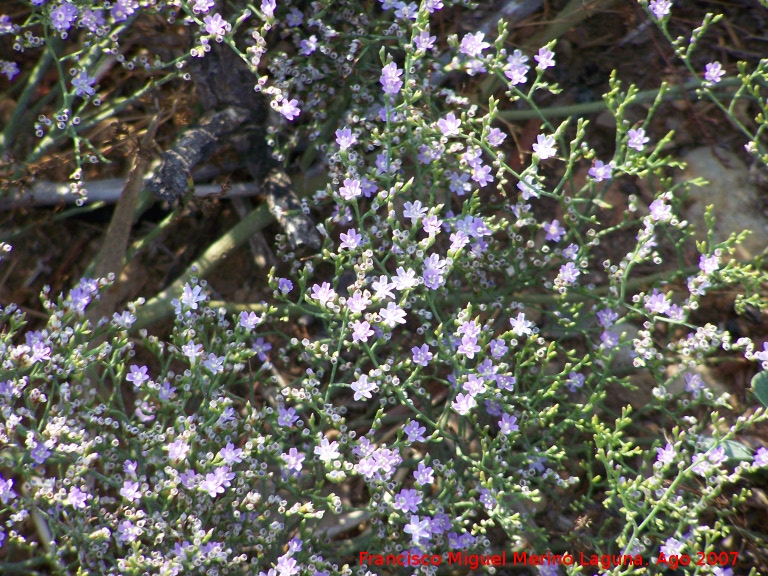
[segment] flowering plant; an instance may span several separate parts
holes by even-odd
[[[245,305],[213,300],[208,258],[202,258],[164,292],[99,319],[88,315],[115,279],[84,279],[59,297],[43,291],[44,325],[27,331],[28,315],[11,303],[0,312],[0,567],[3,573],[118,574],[363,574],[395,571],[360,558],[411,553],[447,562],[451,554],[550,553],[562,561],[538,566],[541,573],[575,573],[563,555],[659,559],[733,551],[734,517],[768,462],[768,450],[740,442],[744,432],[767,420],[768,386],[762,371],[755,377],[742,415],[734,416],[735,400],[706,381],[701,369],[728,356],[768,369],[768,352],[697,315],[707,294],[725,287],[739,288],[738,310],[764,308],[759,259],[748,264],[729,258],[740,237],[695,242],[695,230],[680,214],[687,185],[667,177],[675,161],[663,155],[671,133],[651,138],[651,121],[669,88],[662,86],[644,118],[630,122],[628,109],[640,96],[613,76],[604,103],[616,126],[615,150],[600,154],[590,145],[589,122],[582,116],[554,122],[539,101],[557,93],[555,40],[528,53],[508,47],[508,28],[438,38],[435,22],[442,10],[469,10],[467,3],[442,0],[361,2],[330,0],[222,5],[212,0],[98,3],[30,1],[24,23],[0,15],[0,32],[13,36],[18,51],[43,48],[39,66],[59,69],[56,122],[40,113],[35,146],[17,139],[21,113],[7,125],[0,146],[30,164],[66,139],[73,141],[77,168],[73,189],[84,195],[82,160],[107,161],[86,136],[89,128],[180,76],[193,59],[204,59],[216,42],[244,59],[273,115],[264,125],[275,162],[286,162],[296,149],[301,168],[321,167],[328,177],[302,200],[302,212],[314,218],[323,243],[316,255],[301,255],[286,234],[276,238],[281,261],[268,275],[269,299]],[[120,58],[120,39],[145,17],[193,31],[192,49],[162,60]],[[111,56],[129,72],[143,64],[148,84],[122,99],[102,94],[97,71]],[[694,46],[718,19],[710,16],[685,42],[669,36],[670,2],[639,3],[692,72]],[[540,125],[522,162],[511,152],[509,127],[519,109],[533,111]],[[714,87],[726,81],[721,63],[712,62],[695,79],[697,92],[734,117]],[[484,100],[447,87],[449,75],[489,80],[503,87]],[[654,198],[630,194],[618,215],[611,211],[612,185],[643,178]],[[592,572],[640,573],[644,567],[599,559]],[[174,316],[170,334],[153,334],[149,328],[161,306]],[[741,124],[748,153],[761,157],[760,129]],[[751,93],[766,65],[751,74],[740,68],[741,93]],[[29,101],[38,70],[33,68],[18,99]],[[723,574],[738,568],[710,562],[698,572]],[[17,63],[4,60],[4,73],[11,82],[21,73]],[[633,239],[627,251],[613,247],[618,237]]]

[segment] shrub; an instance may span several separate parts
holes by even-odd
[[[538,102],[559,90],[554,80],[556,41],[531,54],[509,49],[503,21],[494,38],[482,32],[437,39],[432,22],[451,0],[376,3],[349,1],[218,3],[209,0],[98,4],[76,1],[25,3],[24,15],[0,20],[24,63],[3,62],[5,76],[19,84],[18,107],[0,142],[15,158],[10,170],[16,180],[47,152],[68,140],[74,148],[73,192],[88,194],[82,172],[87,163],[107,161],[88,138],[89,129],[168,83],[194,79],[184,71],[219,44],[242,58],[274,114],[262,119],[277,163],[304,147],[296,161],[306,168],[325,160],[329,180],[301,205],[317,222],[324,243],[316,255],[301,256],[285,235],[276,240],[282,263],[269,274],[270,300],[245,306],[211,301],[207,281],[193,271],[176,282],[172,333],[153,335],[148,329],[155,309],[139,301],[106,319],[86,315],[114,279],[84,279],[64,295],[42,294],[46,326],[26,331],[26,314],[13,304],[3,307],[0,378],[0,509],[3,573],[120,574],[358,574],[396,572],[375,555],[425,554],[444,564],[505,552],[508,565],[523,552],[546,556],[539,573],[591,573],[642,573],[622,555],[673,569],[689,555],[698,573],[726,574],[749,565],[730,540],[737,515],[768,462],[768,449],[751,450],[737,438],[766,418],[764,372],[755,378],[749,407],[737,417],[731,399],[708,388],[697,369],[727,357],[768,364],[768,353],[749,340],[698,318],[703,297],[726,286],[739,291],[738,309],[761,308],[762,261],[741,262],[729,257],[739,239],[694,241],[694,226],[680,215],[687,185],[669,177],[677,162],[663,153],[671,133],[651,142],[649,124],[670,88],[661,86],[642,120],[629,122],[628,107],[646,96],[614,77],[604,103],[617,125],[614,155],[599,155],[589,144],[588,120],[571,116],[557,124]],[[761,103],[765,65],[724,80],[719,62],[694,69],[693,50],[717,17],[709,16],[690,38],[674,39],[669,31],[669,3],[640,4],[673,45],[699,94],[736,118],[717,85],[730,84]],[[191,34],[193,49],[122,59],[121,40],[148,20],[170,34]],[[517,168],[509,153],[507,124],[521,111],[539,116],[542,124],[528,163]],[[656,194],[650,204],[633,194],[617,217],[608,200],[612,185],[639,178]],[[97,70],[111,58],[119,61],[131,94],[103,93]],[[483,102],[448,87],[467,75],[500,87]],[[51,65],[59,75],[50,97],[32,105],[36,85]],[[761,155],[762,116],[754,130],[742,124],[750,154]],[[38,115],[35,144],[20,132],[28,105]],[[622,254],[612,244],[625,236],[635,240]],[[693,267],[682,253],[696,247]]]

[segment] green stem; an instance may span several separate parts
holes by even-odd
[[[518,121],[542,118],[552,118],[576,116],[599,113],[608,109],[606,103],[602,100],[566,106],[556,106],[544,109],[514,110],[500,111],[497,115],[507,121]],[[701,87],[701,80],[697,78],[682,85],[670,88],[664,95],[664,100],[673,100],[680,99],[685,93]],[[658,89],[639,91],[628,104],[636,104],[654,101],[659,93]],[[740,85],[739,78],[727,78],[719,83],[717,87],[730,87]]]
[[[250,214],[210,246],[180,277],[164,290],[148,301],[136,311],[137,320],[132,327],[132,331],[137,331],[172,315],[171,300],[179,296],[183,290],[184,285],[193,276],[200,278],[205,277],[233,251],[239,246],[246,242],[251,235],[262,229],[272,221],[273,217],[266,204],[262,204]]]

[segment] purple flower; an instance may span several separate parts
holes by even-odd
[[[533,322],[529,321],[525,319],[525,314],[520,311],[515,319],[510,318],[510,324],[514,333],[519,337],[532,334],[532,327],[534,326]]]
[[[481,188],[492,182],[493,182],[494,178],[490,174],[491,170],[490,166],[476,164],[472,169],[472,180],[478,183]]]
[[[406,290],[415,287],[418,283],[415,271],[410,268],[406,271],[402,266],[397,268],[397,276],[392,278],[392,282],[397,290]]]
[[[11,80],[20,73],[18,66],[15,62],[10,61],[0,60],[0,75],[5,75],[9,81]]]
[[[117,537],[120,542],[127,543],[133,542],[144,532],[141,528],[136,526],[129,520],[124,520],[118,524],[118,535]]]
[[[198,303],[204,301],[206,297],[202,290],[202,286],[195,286],[193,289],[187,282],[184,287],[180,303],[193,310],[198,310]]]
[[[509,80],[512,86],[526,82],[526,75],[529,70],[529,66],[527,64],[529,58],[518,49],[516,49],[507,59],[508,68],[505,72],[505,75]]]
[[[538,64],[538,67],[543,70],[555,66],[554,56],[554,52],[547,47],[543,47],[539,49],[538,54],[534,58]]]
[[[357,179],[348,179],[350,178],[344,180],[344,186],[339,189],[341,197],[345,200],[351,200],[362,195],[361,181]]]
[[[472,359],[476,353],[480,352],[481,348],[477,344],[477,337],[468,335],[464,335],[461,339],[460,344],[457,349],[457,353],[468,356],[466,357]]]
[[[470,147],[462,154],[462,158],[470,167],[474,167],[482,165],[482,149],[474,147]]]
[[[275,568],[279,576],[293,576],[299,572],[300,568],[296,560],[290,555],[293,552],[289,552],[278,558]]]
[[[457,251],[463,248],[469,243],[469,239],[467,235],[462,231],[458,231],[450,235],[451,245],[448,251]]]
[[[390,282],[388,277],[384,275],[381,275],[378,280],[374,280],[371,285],[374,291],[374,298],[381,300],[388,298],[394,299],[394,294],[391,290],[395,288],[395,283]]]
[[[72,487],[69,492],[66,499],[66,503],[74,508],[79,509],[84,509],[86,505],[87,495],[86,493],[82,491],[77,487]]]
[[[657,462],[663,465],[671,463],[675,459],[676,452],[673,445],[668,442],[664,448],[657,448]]]
[[[670,304],[666,299],[666,295],[659,293],[657,289],[654,289],[652,294],[646,297],[644,306],[647,311],[652,314],[665,314],[669,309]]]
[[[304,17],[303,13],[301,11],[294,7],[289,12],[286,18],[287,26],[294,27],[298,27],[303,23]]]
[[[348,298],[346,302],[347,307],[354,313],[358,314],[364,312],[371,303],[370,294],[367,290],[364,291],[356,290],[352,297]]]
[[[130,374],[126,376],[126,380],[133,383],[136,389],[140,388],[145,382],[149,381],[148,370],[147,366],[140,366],[132,365],[130,368]]]
[[[143,423],[147,423],[152,421],[155,419],[154,412],[154,406],[150,406],[146,401],[142,401],[140,406],[137,406],[134,411],[134,415]]]
[[[274,12],[276,8],[276,0],[262,0],[261,6],[261,10],[264,15],[269,19],[274,18]]]
[[[408,524],[403,529],[404,532],[411,535],[412,539],[412,544],[415,546],[420,546],[424,540],[428,540],[430,537],[430,521],[426,517],[422,520],[416,515],[412,515]]]
[[[459,414],[463,416],[469,413],[473,408],[477,406],[476,400],[469,394],[458,393],[451,407]]]
[[[575,266],[573,262],[569,262],[560,267],[559,275],[562,281],[569,284],[575,282],[578,277],[582,272]]]
[[[578,252],[579,248],[577,244],[571,244],[562,251],[562,256],[571,260],[575,260],[578,256]]]
[[[224,448],[219,451],[218,455],[229,467],[233,464],[242,462],[243,458],[244,452],[241,448],[237,448],[229,441]]]
[[[136,10],[139,6],[137,0],[117,0],[113,5],[110,12],[115,22],[121,22],[126,20],[135,13]]]
[[[288,453],[281,454],[281,458],[285,463],[288,470],[298,474],[302,469],[302,464],[305,459],[305,455],[301,453],[294,447],[289,449]]]
[[[196,362],[197,357],[201,355],[203,351],[203,347],[202,344],[198,344],[193,341],[190,341],[183,345],[181,349],[182,353],[186,356],[193,366]]]
[[[437,125],[443,135],[447,137],[455,136],[459,135],[459,129],[461,125],[461,121],[453,113],[449,113],[445,118],[437,121]]]
[[[546,221],[542,223],[542,227],[546,233],[545,239],[548,241],[559,242],[562,237],[566,232],[564,228],[560,225],[559,221],[555,219],[551,223]]]
[[[218,13],[206,16],[204,19],[205,29],[208,34],[219,37],[223,36],[231,30],[231,25]]]
[[[13,479],[4,479],[1,473],[0,475],[0,500],[4,505],[8,503],[8,501],[13,499],[17,497],[17,493],[11,489],[14,483]]]
[[[614,332],[606,330],[601,335],[601,346],[607,349],[612,349],[619,345],[619,335]]]
[[[704,79],[711,84],[718,84],[726,72],[722,69],[722,65],[716,61],[711,63],[706,64],[705,69]]]
[[[318,46],[317,36],[311,35],[307,40],[301,40],[300,44],[300,48],[299,52],[304,56],[308,56],[315,52]]]
[[[572,393],[579,389],[583,386],[585,379],[584,375],[574,372],[570,372],[568,380],[566,381],[566,385]]]
[[[422,223],[423,230],[426,234],[431,235],[439,233],[443,222],[437,216],[433,215],[426,218]]]
[[[51,451],[46,447],[45,443],[41,442],[35,442],[34,446],[30,453],[30,457],[34,460],[36,464],[40,465],[44,463],[51,454]]]
[[[290,407],[286,409],[282,407],[278,407],[278,425],[286,427],[291,427],[299,418],[296,414],[295,409]]]
[[[470,176],[464,172],[459,173],[451,171],[446,173],[446,175],[449,179],[449,187],[451,191],[459,196],[462,196],[472,191],[472,186],[468,183]]]
[[[504,375],[496,375],[496,381],[499,388],[507,391],[514,392],[514,386],[516,382],[516,378],[512,376]]]
[[[476,32],[475,34],[469,33],[464,36],[459,47],[460,53],[470,57],[476,57],[481,55],[482,51],[491,46],[489,43],[483,41],[484,37],[484,32]]]
[[[445,279],[444,277],[445,271],[441,268],[429,266],[425,266],[422,275],[422,277],[425,287],[431,290],[436,290],[445,283]]]
[[[489,132],[487,136],[487,140],[490,145],[494,147],[498,147],[503,143],[507,136],[499,129],[494,127]]]
[[[415,483],[420,486],[429,485],[434,482],[434,472],[432,468],[425,465],[424,462],[420,462],[418,468],[413,474],[415,479]]]
[[[264,318],[263,315],[258,315],[253,311],[249,312],[245,311],[241,311],[239,318],[239,325],[247,331],[251,332],[250,331],[263,322]]]
[[[395,303],[393,302],[389,302],[386,308],[379,310],[379,316],[381,321],[391,328],[393,328],[398,324],[406,324],[406,312]]]
[[[207,369],[214,374],[222,373],[224,370],[224,364],[225,356],[218,357],[213,353],[209,353],[208,358],[203,362],[203,366]]]
[[[502,357],[509,349],[503,339],[495,339],[490,342],[490,351],[492,356],[497,359]]]
[[[422,498],[416,489],[403,489],[395,496],[393,506],[394,509],[404,512],[418,512],[418,507],[422,503]]]
[[[532,146],[534,152],[538,155],[542,161],[555,156],[557,152],[556,149],[554,137],[551,135],[538,134],[537,139],[537,143]]]
[[[370,336],[372,336],[374,333],[369,322],[356,320],[352,324],[353,336],[353,342],[367,342]]]
[[[93,33],[97,32],[99,28],[105,25],[106,23],[102,10],[94,10],[87,8],[82,12],[79,25],[86,28]]]
[[[127,310],[119,314],[116,312],[113,314],[112,319],[113,324],[122,329],[126,329],[130,328],[132,324],[136,321],[136,317]]]
[[[670,0],[651,0],[649,4],[649,8],[653,14],[655,18],[660,20],[666,16],[670,13],[671,5],[672,4]]]
[[[645,131],[642,127],[637,129],[630,129],[628,132],[628,146],[638,151],[642,151],[646,144],[651,140],[645,135]]]
[[[78,15],[78,11],[77,7],[70,3],[65,1],[52,10],[50,14],[50,19],[54,28],[55,29],[60,32],[70,29]]]
[[[355,402],[364,399],[371,399],[374,392],[378,391],[378,386],[374,381],[369,381],[367,375],[361,375],[358,379],[351,384],[351,388],[355,392],[354,397]]]
[[[380,81],[384,94],[398,94],[402,87],[403,83],[400,77],[404,72],[396,67],[398,66],[393,62],[392,62],[383,67]]]
[[[423,164],[428,165],[437,160],[442,156],[444,149],[439,146],[431,146],[424,144],[422,144],[419,149],[419,153],[417,156],[418,160]]]
[[[95,91],[93,87],[96,80],[94,77],[90,77],[85,70],[81,70],[78,75],[73,78],[72,84],[75,89],[75,95],[82,97],[84,96],[88,97],[94,95]]]
[[[136,473],[138,465],[138,461],[126,460],[123,465],[124,473],[128,476],[134,478],[136,477]]]
[[[287,120],[292,121],[297,117],[298,117],[301,111],[298,106],[298,100],[292,99],[282,98],[278,110]]]
[[[703,274],[710,275],[717,271],[719,267],[719,257],[715,254],[708,257],[702,254],[700,257],[699,267]]]
[[[517,420],[516,416],[504,413],[498,423],[500,428],[500,432],[506,435],[519,430],[519,426],[517,424]]]
[[[169,459],[173,462],[180,462],[185,460],[190,450],[190,446],[182,439],[178,438],[172,443],[168,445],[168,451]]]
[[[126,480],[120,490],[120,495],[127,500],[131,502],[135,501],[141,498],[141,492],[139,487],[139,483],[130,480]]]
[[[417,50],[425,52],[433,47],[436,40],[436,36],[430,36],[428,31],[426,30],[420,33],[419,35],[414,38],[414,44]]]
[[[425,206],[423,206],[421,201],[417,200],[412,203],[410,202],[404,202],[403,216],[406,218],[410,218],[412,225],[416,225],[426,214],[428,210]]]
[[[336,136],[336,141],[342,151],[346,150],[352,146],[357,142],[357,138],[352,133],[351,128],[346,127],[340,130],[336,130],[335,134]]]
[[[215,472],[206,474],[205,478],[199,483],[198,490],[203,492],[207,492],[211,498],[215,498],[217,495],[225,492],[224,484],[225,480],[223,476],[219,474]],[[229,468],[225,465],[223,468],[228,472]]]
[[[420,348],[415,346],[411,349],[413,361],[414,363],[423,367],[426,367],[431,359],[433,358],[433,354],[431,353],[427,344],[423,344]]]
[[[293,288],[293,283],[289,279],[283,278],[279,278],[278,283],[278,289],[285,294],[289,293]]]
[[[341,233],[339,238],[343,241],[340,244],[340,248],[345,248],[351,250],[353,250],[360,246],[364,237],[353,228],[349,229],[347,233]]]
[[[753,466],[758,467],[764,467],[768,466],[768,450],[764,447],[760,447],[756,452],[753,461]]]
[[[160,391],[157,396],[164,402],[166,402],[171,399],[171,395],[172,397],[176,391],[176,387],[171,385],[171,383],[166,380],[160,388]]]
[[[335,441],[331,443],[327,437],[323,437],[320,442],[320,445],[314,448],[314,453],[318,456],[320,460],[327,464],[334,460],[338,459],[340,457],[340,453],[338,449],[339,443]]]
[[[199,477],[194,470],[189,469],[181,473],[179,476],[182,484],[186,489],[191,490],[195,487],[199,479]]]
[[[664,553],[667,556],[675,556],[679,557],[683,550],[685,546],[684,542],[682,542],[674,538],[670,538],[666,540],[664,545],[660,547],[660,552]]]
[[[601,182],[601,181],[610,179],[612,177],[612,173],[613,167],[612,163],[606,164],[599,160],[596,160],[594,164],[587,173],[593,177],[596,182]]]
[[[411,19],[415,20],[418,15],[418,5],[414,2],[407,4],[403,1],[398,1],[395,5],[395,16],[400,19]]]
[[[195,0],[192,10],[196,14],[202,13],[207,14],[210,10],[215,4],[214,0]]]
[[[272,344],[266,341],[263,337],[259,337],[254,343],[252,347],[257,354],[260,361],[265,362],[269,359],[266,353],[272,349]]]
[[[407,436],[408,442],[425,442],[426,440],[423,435],[426,430],[426,428],[420,425],[418,421],[411,420],[403,429]]]
[[[50,360],[51,356],[51,348],[47,346],[41,341],[38,341],[33,343],[31,347],[30,362],[34,364],[35,363],[43,361]]]
[[[312,288],[312,293],[311,298],[317,300],[320,304],[320,306],[325,307],[328,303],[336,298],[336,294],[328,282],[325,282],[321,285],[315,284]]]
[[[655,221],[668,222],[672,217],[672,210],[671,206],[665,204],[661,198],[653,201],[649,207],[651,218]]]
[[[522,179],[518,182],[517,187],[521,192],[523,199],[527,201],[532,197],[535,198],[539,198],[538,184],[535,172],[533,173],[524,175]]]
[[[463,384],[462,388],[474,397],[486,391],[486,386],[483,379],[474,374],[468,374],[467,381]]]
[[[81,314],[91,301],[91,292],[81,287],[76,287],[70,291],[70,300],[72,304],[72,308]]]
[[[6,34],[10,33],[14,31],[14,26],[9,15],[1,14],[0,17],[0,35]]]

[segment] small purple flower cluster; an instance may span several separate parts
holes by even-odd
[[[301,257],[280,237],[281,275],[269,274],[272,302],[240,308],[235,316],[209,305],[206,281],[190,280],[171,303],[175,327],[166,341],[132,329],[142,309],[135,305],[93,325],[85,313],[106,283],[84,278],[57,303],[44,302],[50,318],[44,329],[19,335],[23,316],[11,306],[0,311],[0,403],[0,445],[18,465],[0,475],[0,545],[7,540],[29,557],[36,550],[28,516],[39,510],[65,551],[90,573],[248,573],[270,576],[340,573],[345,562],[336,545],[339,535],[362,531],[371,550],[398,551],[410,546],[429,553],[492,551],[490,527],[508,544],[524,533],[543,548],[550,539],[519,511],[552,501],[582,482],[641,532],[631,546],[658,544],[665,553],[677,553],[711,535],[699,526],[695,535],[668,537],[634,524],[640,499],[646,515],[693,518],[744,471],[768,466],[768,450],[761,448],[735,468],[728,456],[730,437],[716,436],[697,420],[698,409],[720,407],[700,375],[687,374],[678,405],[660,383],[646,410],[663,412],[676,429],[650,450],[621,435],[631,420],[602,415],[609,383],[633,384],[617,374],[614,358],[629,350],[631,364],[665,380],[665,353],[690,366],[701,364],[709,354],[743,350],[746,359],[768,363],[768,354],[710,324],[683,332],[655,330],[659,323],[686,327],[700,297],[727,276],[722,246],[700,255],[698,269],[680,289],[659,283],[634,293],[628,277],[639,263],[661,264],[666,234],[685,234],[672,190],[661,192],[639,215],[627,214],[619,229],[636,234],[636,246],[599,270],[595,249],[608,235],[596,210],[610,181],[642,173],[662,174],[646,152],[649,122],[621,122],[614,156],[600,161],[570,120],[554,127],[546,118],[520,170],[506,160],[508,132],[493,98],[485,111],[451,89],[430,85],[429,72],[450,69],[472,76],[495,73],[513,100],[534,107],[556,61],[552,43],[531,55],[507,50],[480,31],[449,39],[430,35],[430,16],[453,2],[381,0],[374,19],[350,0],[318,17],[314,5],[267,0],[241,14],[225,18],[213,0],[184,0],[180,8],[200,41],[189,56],[205,58],[211,41],[233,43],[235,27],[249,27],[251,43],[243,54],[279,119],[266,129],[277,160],[286,159],[278,139],[304,135],[328,172],[328,183],[301,206],[305,214],[326,217],[318,227],[325,241],[318,255]],[[61,37],[77,26],[94,33],[141,15],[146,3],[124,0],[86,9],[78,1],[38,2]],[[96,73],[83,60],[72,73],[70,98],[96,99]],[[705,487],[704,500],[683,490],[671,500],[666,490],[671,477]],[[573,463],[575,452],[609,474],[600,484]],[[287,55],[272,51],[263,77],[258,68],[272,36],[292,46]],[[565,184],[574,166],[593,162],[580,191]],[[672,3],[653,0],[646,6],[663,27]],[[363,33],[391,40],[374,61]],[[704,82],[715,85],[725,74],[719,62],[706,65]],[[11,80],[20,72],[13,62],[0,61],[0,72]],[[7,17],[0,17],[0,33],[17,33]],[[608,292],[594,291],[595,278],[608,278]],[[631,480],[618,475],[630,453]],[[337,100],[349,104],[339,115],[328,114]],[[453,48],[441,65],[443,41]],[[56,120],[67,125],[68,109]]]

